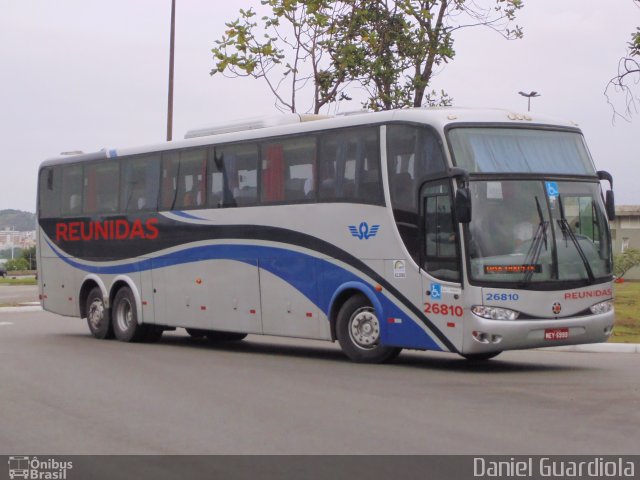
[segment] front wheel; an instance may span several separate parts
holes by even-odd
[[[353,296],[343,304],[338,313],[336,328],[337,337],[342,350],[352,361],[363,363],[384,363],[392,361],[400,354],[401,348],[384,346],[380,345],[381,326],[375,311],[366,296],[359,294]]]

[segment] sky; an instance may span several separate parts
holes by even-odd
[[[0,0],[0,143],[3,152],[0,161],[0,209],[35,211],[37,168],[43,160],[71,150],[92,151],[158,143],[166,139],[166,127],[170,0]],[[615,120],[603,92],[609,79],[614,75],[631,33],[640,23],[640,10],[629,0],[524,0],[525,8],[518,13],[518,24],[524,27],[524,39],[510,42],[487,29],[462,29],[455,38],[456,58],[437,73],[430,87],[444,90],[453,97],[455,106],[504,108],[521,112],[526,111],[526,100],[516,92],[537,90],[541,96],[532,100],[532,111],[574,121],[582,128],[598,169],[608,170],[613,176],[617,204],[640,204],[640,113],[629,122]],[[212,0],[177,0],[174,99],[174,139],[182,138],[187,130],[232,120],[277,113],[271,94],[259,79],[231,79],[209,75],[213,62],[210,50],[225,28],[225,21],[236,18],[238,9],[259,6],[259,0],[224,2]],[[357,102],[340,105],[341,112],[361,109]]]

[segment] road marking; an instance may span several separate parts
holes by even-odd
[[[12,322],[0,322],[0,326],[14,325],[13,324]]]

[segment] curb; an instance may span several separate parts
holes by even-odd
[[[42,307],[38,304],[39,305],[25,305],[9,307],[0,307],[0,313],[18,313],[35,312],[42,311]]]

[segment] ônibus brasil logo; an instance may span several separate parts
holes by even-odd
[[[71,461],[62,461],[50,458],[42,460],[37,457],[21,456],[10,456],[8,460],[9,476],[11,480],[20,478],[24,479],[41,480],[67,480],[67,470],[71,470],[73,466]]]

